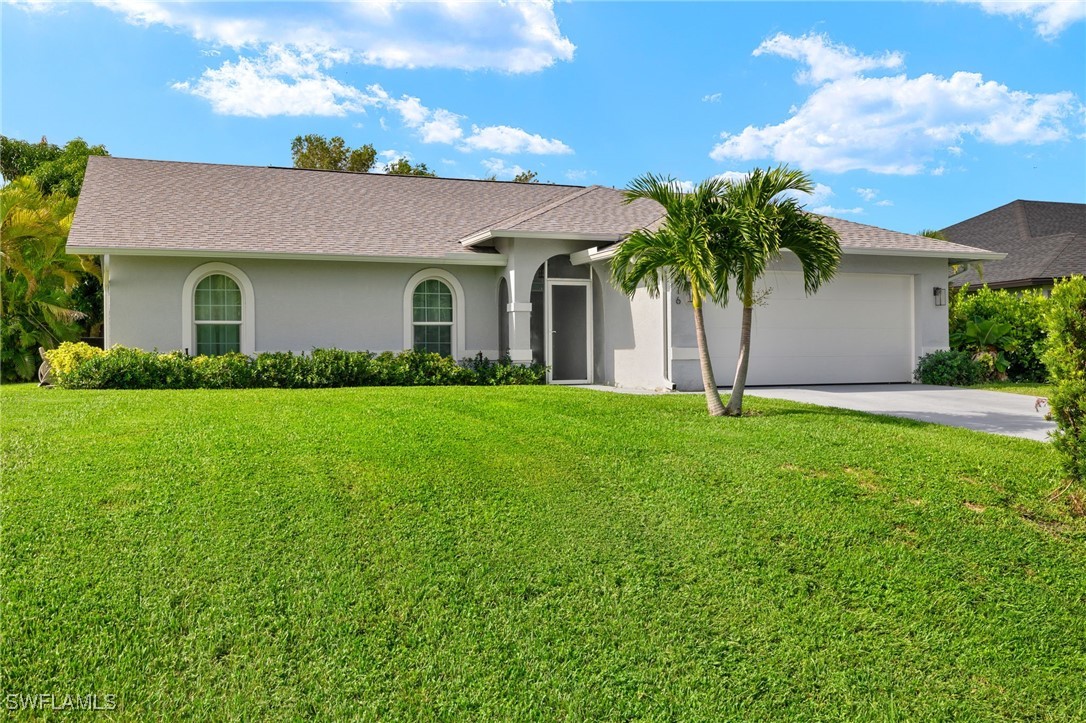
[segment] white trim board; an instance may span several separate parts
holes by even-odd
[[[456,253],[437,256],[387,256],[278,253],[176,249],[145,249],[69,246],[66,251],[71,254],[161,257],[174,257],[242,260],[249,259],[259,259],[305,261],[341,261],[382,263],[466,265],[501,267],[507,266],[508,260],[504,254],[496,253]]]

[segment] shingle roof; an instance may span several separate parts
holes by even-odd
[[[1008,254],[1004,260],[984,262],[983,278],[973,270],[954,279],[955,284],[984,282],[992,286],[1030,286],[1050,283],[1052,279],[1086,273],[1086,204],[1016,200],[1010,203],[943,229],[943,233],[953,242],[981,246]]]
[[[647,199],[624,205],[622,191],[598,186],[584,187],[330,172],[268,167],[255,167],[91,157],[68,245],[78,253],[127,252],[249,254],[470,259],[493,251],[460,243],[488,231],[620,238],[638,228],[653,226],[662,216],[660,207]],[[839,232],[843,249],[861,253],[906,253],[970,258],[987,253],[982,250],[833,218],[826,221]]]
[[[458,239],[492,220],[496,221],[566,195],[579,188],[545,184],[509,183],[383,175],[94,157],[90,161],[68,244],[73,247],[142,250],[367,256],[439,257],[487,253],[461,245]]]

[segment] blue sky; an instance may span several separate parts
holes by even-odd
[[[258,165],[290,165],[289,141],[298,134],[342,135],[351,146],[371,143],[388,158],[405,155],[447,176],[508,178],[519,169],[535,169],[546,182],[620,186],[649,170],[687,182],[784,162],[807,170],[818,185],[807,207],[823,213],[905,231],[942,227],[1018,198],[1086,203],[1086,2],[1006,2],[820,3],[422,3],[387,1],[362,3],[167,3],[114,0],[70,4],[25,0],[2,4],[2,132],[13,137],[62,142],[79,135],[119,156]]]

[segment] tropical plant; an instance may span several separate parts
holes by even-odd
[[[721,301],[726,290],[717,284],[722,276],[718,257],[711,246],[713,218],[719,214],[724,182],[717,179],[702,180],[690,193],[684,193],[675,179],[648,174],[633,180],[624,193],[626,205],[645,198],[658,203],[665,213],[656,230],[643,228],[631,233],[618,248],[611,262],[613,284],[625,294],[633,296],[641,286],[651,298],[658,298],[662,280],[668,281],[675,289],[689,295],[692,305],[702,378],[709,415],[720,416],[725,412],[717,387],[709,353],[702,308],[706,300]],[[718,251],[734,238],[729,237],[717,244]]]
[[[1009,379],[1013,381],[1043,382],[1047,380],[1048,373],[1041,359],[1047,333],[1044,317],[1051,300],[1038,290],[1027,290],[1020,292],[1012,292],[1004,289],[994,290],[985,286],[974,290],[967,284],[951,295],[949,310],[949,323],[952,346],[959,349],[968,322],[978,318],[995,320],[1010,325],[1013,342],[1004,346],[1002,350],[1008,363],[1006,370]]]
[[[1013,334],[1013,328],[1011,324],[995,319],[985,319],[978,317],[966,322],[964,329],[951,333],[951,341],[954,346],[972,353],[974,360],[986,367],[988,377],[997,380],[1006,380],[1010,363],[1005,353],[1016,350],[1017,342]]]
[[[29,177],[20,177],[0,190],[0,269],[4,285],[0,293],[0,322],[3,328],[0,354],[4,380],[31,379],[38,364],[37,347],[53,348],[62,342],[76,339],[82,334],[78,322],[86,315],[73,307],[71,296],[84,274],[101,274],[92,258],[72,256],[65,253],[65,243],[71,223],[76,201],[63,193],[43,194]]]
[[[818,216],[803,211],[794,194],[814,192],[814,184],[805,173],[782,165],[768,170],[756,169],[740,180],[727,181],[723,190],[722,209],[712,220],[712,237],[709,250],[716,274],[714,282],[721,303],[726,303],[730,280],[734,280],[737,294],[743,306],[739,357],[732,390],[725,413],[732,416],[741,416],[750,358],[753,309],[756,302],[755,284],[771,263],[780,258],[783,251],[790,251],[801,264],[805,292],[810,295],[835,274],[842,255],[837,233]]]

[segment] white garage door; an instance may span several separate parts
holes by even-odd
[[[754,307],[751,358],[747,384],[760,385],[908,382],[911,378],[913,359],[913,285],[912,276],[850,273],[840,274],[813,296],[805,296],[801,274],[792,272],[768,272],[761,288],[768,292],[762,305]],[[718,383],[730,386],[737,362],[741,317],[741,306],[733,298],[727,308],[705,305],[706,327],[711,356]]]

